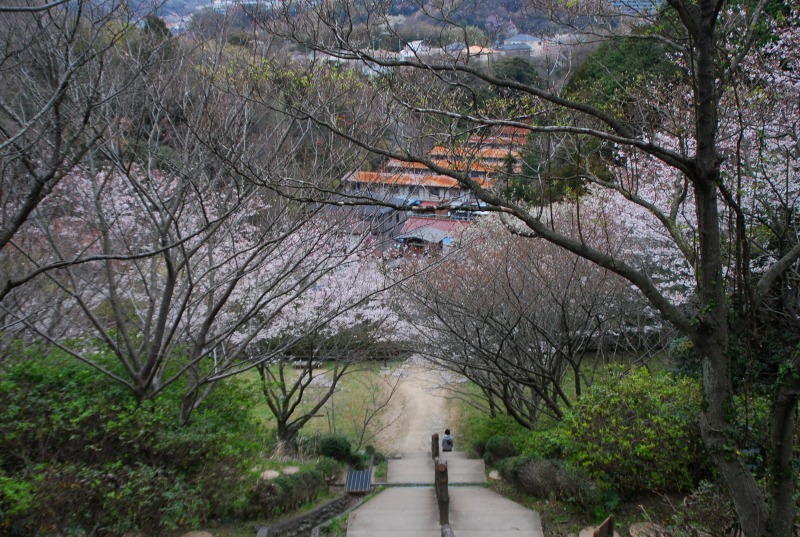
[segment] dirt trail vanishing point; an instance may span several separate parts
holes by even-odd
[[[382,452],[391,455],[415,452],[426,452],[430,450],[431,434],[436,433],[443,434],[444,429],[451,426],[455,417],[455,407],[447,397],[448,391],[442,387],[447,381],[447,374],[420,361],[408,360],[399,369],[403,380],[390,403],[389,411],[384,417],[384,423],[392,423],[389,427],[377,435],[375,443]]]

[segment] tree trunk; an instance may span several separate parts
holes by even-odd
[[[707,450],[715,464],[733,502],[745,537],[762,537],[768,535],[769,519],[768,509],[763,493],[751,472],[745,464],[734,443],[734,428],[729,420],[734,411],[731,391],[725,390],[723,385],[730,383],[725,376],[728,360],[720,347],[710,349],[704,360],[704,385],[706,409],[701,413],[700,426],[702,437]]]
[[[181,397],[180,410],[180,416],[181,424],[186,425],[188,424],[195,406],[196,396],[196,390],[192,390],[184,393]]]
[[[275,450],[276,457],[285,457],[294,453],[294,442],[297,435],[298,431],[295,427],[289,426],[279,421],[277,425],[277,444]]]
[[[723,274],[723,257],[718,204],[718,189],[721,161],[717,145],[719,95],[717,89],[717,76],[715,50],[717,16],[716,3],[709,0],[695,2],[674,2],[694,42],[696,57],[694,69],[695,89],[695,137],[697,145],[693,169],[689,177],[694,187],[699,248],[696,270],[699,311],[697,326],[690,336],[704,359],[703,381],[705,408],[700,417],[700,429],[707,450],[715,464],[732,500],[746,537],[762,537],[768,535],[768,509],[764,494],[736,449],[733,422],[733,394],[729,350],[728,311]]]
[[[771,522],[771,534],[776,537],[792,537],[794,522],[794,506],[793,497],[795,485],[793,463],[793,441],[794,425],[797,418],[797,407],[800,396],[800,380],[794,379],[780,386],[775,396],[771,416],[771,474],[772,478],[771,487],[772,503]],[[800,357],[795,362],[795,371],[800,370]]]
[[[735,430],[732,424],[734,409],[729,350],[729,336],[727,322],[728,311],[722,269],[722,256],[715,176],[714,168],[694,180],[700,245],[697,280],[700,308],[698,326],[691,338],[704,358],[703,382],[705,402],[705,409],[700,416],[700,427],[705,446],[716,466],[733,502],[743,530],[746,537],[762,537],[768,534],[768,508],[762,490],[738,453],[735,444]]]

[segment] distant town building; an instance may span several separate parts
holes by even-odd
[[[469,47],[462,43],[454,43],[441,47],[432,47],[426,44],[422,41],[414,41],[407,43],[399,53],[399,58],[406,60],[414,60],[414,59],[455,61],[464,63],[475,62],[486,63],[495,52],[492,48],[475,45]]]
[[[230,10],[239,8],[243,8],[247,11],[251,11],[271,9],[279,5],[279,0],[213,0],[210,6],[212,10],[218,13],[225,13]]]
[[[436,54],[443,54],[443,49],[436,47],[431,47],[420,40],[408,42],[399,53],[399,57],[402,59],[411,59],[423,57],[429,57]]]
[[[188,25],[191,20],[191,16],[183,16],[176,14],[169,14],[163,17],[166,26],[170,31],[174,35],[180,34],[184,32],[188,26]]]
[[[622,13],[629,15],[651,14],[657,12],[663,4],[663,0],[610,0],[610,4]]]
[[[397,53],[378,49],[373,50],[365,50],[363,57],[359,58],[351,57],[354,55],[349,51],[344,51],[340,54],[330,54],[313,51],[308,54],[308,59],[312,61],[321,61],[360,72],[364,75],[370,77],[387,74],[392,68],[381,64],[378,62],[390,62],[395,61],[401,56]],[[375,61],[373,61],[366,58],[371,58]]]
[[[501,57],[519,57],[528,58],[532,57],[532,50],[528,45],[520,44],[503,44],[497,48],[497,54]]]
[[[530,51],[530,56],[534,57],[538,57],[543,55],[545,51],[545,42],[541,37],[537,37],[526,34],[519,34],[504,40],[503,47],[512,47],[521,45],[527,47]]]
[[[410,217],[405,221],[399,234],[396,238],[397,247],[401,255],[429,255],[446,254],[449,247],[453,245],[460,240],[470,223],[463,220],[444,218]]]

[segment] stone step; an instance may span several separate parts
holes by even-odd
[[[433,485],[433,461],[429,453],[418,452],[406,453],[399,459],[391,459],[388,465],[387,484],[394,485]],[[467,459],[465,452],[446,452],[441,454],[440,458],[448,462],[448,472],[449,482],[454,485],[463,484],[481,484],[485,482],[485,467],[482,459]]]
[[[441,531],[439,524],[436,498],[432,487],[416,488],[401,487],[387,489],[351,514],[348,521],[347,537],[440,537]],[[487,489],[480,487],[456,487],[450,489],[450,525],[457,537],[504,537],[508,536],[543,537],[542,527],[539,515]]]
[[[433,487],[428,488],[390,488],[377,495],[348,516],[347,537],[441,537],[437,503]]]
[[[524,507],[488,489],[477,487],[462,488],[450,488],[450,525],[455,535],[459,537],[502,537],[509,536],[543,537],[543,532],[539,514]]]
[[[415,457],[389,460],[387,474],[387,484],[420,484],[433,485],[433,460],[429,456],[423,458]]]
[[[450,452],[440,452],[440,458],[446,460],[457,460],[455,459],[463,460],[467,460],[469,455],[465,452],[455,451]],[[476,459],[469,459],[472,460],[478,460]]]
[[[423,451],[412,452],[403,453],[398,457],[403,460],[410,459],[418,460],[423,459],[432,460],[430,451],[425,452]],[[449,452],[440,452],[440,458],[448,459],[468,459],[468,455],[466,452],[458,451],[453,451]],[[392,460],[398,460],[397,458]]]

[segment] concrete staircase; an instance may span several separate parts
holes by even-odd
[[[434,471],[430,453],[417,452],[406,454],[401,458],[389,461],[387,480],[389,488],[357,509],[349,516],[347,537],[441,537],[437,504],[433,487]],[[461,452],[442,453],[444,459],[448,461],[448,474],[450,486],[450,525],[456,537],[543,537],[539,515],[483,487],[485,473],[483,461],[469,459]]]

